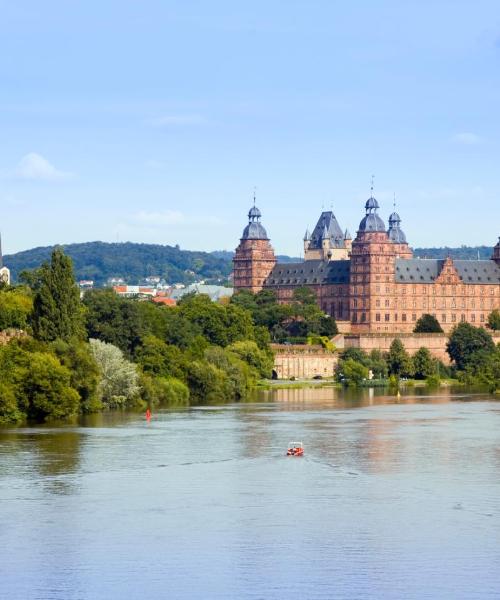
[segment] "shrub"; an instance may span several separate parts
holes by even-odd
[[[414,330],[413,329],[414,333],[443,333],[443,330],[439,322],[435,316],[427,313],[421,316],[416,323]]]

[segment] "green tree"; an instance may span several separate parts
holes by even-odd
[[[63,366],[67,367],[70,373],[70,385],[78,392],[80,399],[80,408],[81,412],[95,412],[102,408],[102,405],[97,392],[100,379],[100,373],[99,368],[92,354],[89,344],[75,340],[68,342],[61,340],[57,340],[51,344],[51,348]]]
[[[227,401],[232,399],[231,390],[231,386],[228,381],[227,375],[220,369],[214,365],[202,360],[197,360],[189,363],[188,368],[187,381],[190,392],[190,396],[194,403],[211,403],[221,401]]]
[[[143,398],[149,406],[185,406],[189,404],[189,389],[185,383],[175,378],[154,377],[146,374],[142,374],[140,380],[141,398]]]
[[[58,248],[53,251],[50,263],[44,263],[41,268],[41,282],[34,299],[33,322],[33,331],[36,338],[43,341],[52,341],[58,338],[68,341],[73,338],[81,339],[84,335],[84,329],[83,312],[78,289],[75,283],[72,260],[64,254],[63,250]]]
[[[262,350],[254,341],[240,341],[234,343],[227,347],[227,350],[252,367],[255,368],[259,376],[263,378],[270,378],[272,373],[274,362],[272,353]]]
[[[414,333],[443,333],[443,330],[439,322],[435,316],[426,313],[421,316],[416,323],[414,330]]]
[[[426,379],[432,375],[436,374],[436,360],[432,356],[429,350],[425,347],[421,347],[415,354],[413,357],[414,374],[416,379]]]
[[[387,363],[381,351],[377,349],[371,351],[369,358],[369,368],[372,372],[374,377],[378,379],[385,379],[388,375],[388,368]]]
[[[316,294],[308,287],[304,286],[300,287],[294,289],[293,294],[293,300],[298,303],[304,305],[316,305],[317,301]]]
[[[186,369],[186,359],[180,349],[163,341],[152,335],[145,337],[136,352],[136,360],[145,373],[166,378],[171,377],[182,379],[184,378]]]
[[[129,403],[136,399],[139,390],[138,375],[136,366],[125,359],[122,351],[117,347],[99,340],[91,339],[90,345],[93,356],[99,368],[101,377],[99,384],[98,391],[102,402],[107,406],[115,407]]]
[[[25,416],[18,406],[14,387],[9,383],[2,381],[0,384],[0,425],[12,424],[21,422]]]
[[[144,334],[143,322],[139,310],[139,302],[119,297],[113,290],[93,290],[86,293],[83,300],[86,310],[86,327],[89,338],[100,340],[118,347],[130,357],[134,351],[141,342],[141,338]]]
[[[500,331],[500,310],[496,309],[494,309],[489,315],[487,321],[487,325],[491,330],[496,331]]]
[[[489,353],[495,351],[495,345],[490,334],[483,328],[477,328],[468,323],[463,322],[458,325],[452,330],[447,345],[447,351],[452,361],[454,361],[459,370],[464,370],[473,359],[476,353],[483,350]]]
[[[61,364],[55,356],[47,353],[34,352],[29,354],[29,359],[24,369],[22,369],[17,391],[18,404],[29,419],[37,422],[66,418],[78,414],[80,399],[78,393],[71,386],[71,372]]]
[[[413,373],[413,366],[412,361],[402,342],[399,338],[395,338],[391,344],[387,358],[388,370],[390,375],[395,375],[401,377],[411,377]]]
[[[26,329],[33,307],[33,301],[30,293],[26,289],[10,287],[0,291],[0,331],[11,328],[18,329]]]
[[[336,377],[340,378],[344,382],[351,385],[357,385],[368,378],[369,371],[367,367],[351,358],[349,358],[341,363],[341,370]]]

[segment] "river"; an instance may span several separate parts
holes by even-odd
[[[5,600],[53,600],[370,599],[451,599],[500,598],[500,403],[495,397],[445,389],[435,392],[411,389],[398,399],[381,390],[346,391],[320,388],[261,392],[257,402],[156,412],[148,424],[142,414],[117,412],[86,417],[80,424],[0,429],[0,599]],[[303,441],[306,451],[303,458],[284,457],[288,441]]]

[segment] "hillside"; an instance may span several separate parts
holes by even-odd
[[[177,247],[150,244],[89,242],[63,246],[66,253],[73,259],[77,279],[93,279],[96,285],[102,285],[111,277],[121,277],[133,285],[148,275],[159,275],[170,283],[187,283],[201,279],[214,281],[225,280],[231,271],[231,262],[210,253],[182,250]],[[14,281],[22,270],[35,268],[50,257],[53,247],[39,247],[4,257],[4,262],[10,267]]]
[[[183,250],[177,247],[150,244],[89,242],[78,244],[71,244],[64,246],[64,251],[73,258],[77,279],[93,279],[96,285],[102,285],[111,277],[121,277],[133,285],[148,275],[159,275],[169,283],[187,283],[202,279],[213,282],[226,280],[232,268],[231,262],[233,253],[228,251],[203,252]],[[478,255],[483,259],[491,257],[493,249],[487,246],[471,247],[464,246],[459,248],[415,248],[414,256],[424,258],[444,258],[448,256],[459,259],[477,259]],[[53,246],[36,248],[3,257],[11,271],[15,281],[22,270],[35,268],[50,257]],[[278,255],[278,262],[288,262],[301,259]]]

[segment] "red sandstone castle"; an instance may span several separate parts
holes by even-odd
[[[491,260],[422,259],[413,257],[413,253],[400,226],[401,220],[396,211],[390,215],[388,230],[378,214],[379,204],[372,194],[365,204],[366,215],[360,223],[356,238],[352,240],[348,231],[343,232],[332,212],[323,212],[311,235],[307,230],[304,239],[304,261],[296,263],[278,263],[266,231],[260,222],[261,213],[255,205],[249,210],[249,220],[234,256],[234,289],[256,292],[264,288],[274,290],[280,302],[290,302],[295,288],[305,286],[313,290],[322,309],[336,319],[340,330],[345,333],[409,333],[413,331],[416,321],[425,313],[433,314],[446,332],[461,320],[477,325],[484,324],[491,310],[500,308],[500,239],[495,247]]]

